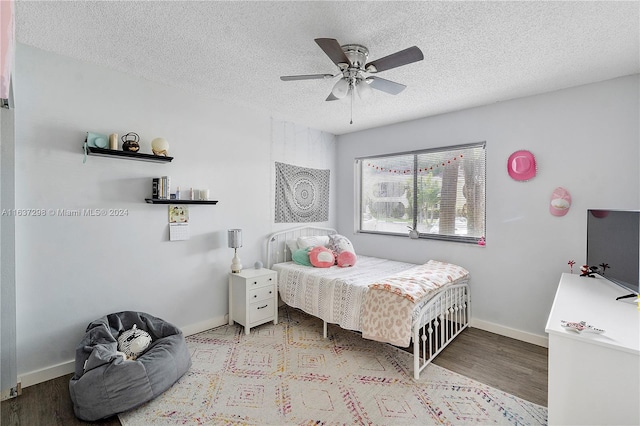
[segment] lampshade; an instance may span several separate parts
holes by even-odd
[[[334,86],[332,90],[332,94],[337,98],[340,99],[344,98],[347,94],[349,90],[350,86],[348,81],[344,78],[340,78],[336,84]]]
[[[242,230],[240,229],[229,229],[228,232],[228,247],[231,248],[238,248],[242,247]]]
[[[373,94],[373,90],[369,85],[369,84],[366,79],[362,79],[362,80],[358,82],[357,87],[358,94],[360,98],[360,99],[365,100],[370,98]]]

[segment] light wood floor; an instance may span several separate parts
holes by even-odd
[[[467,328],[434,360],[435,364],[540,405],[547,406],[547,349],[477,329]],[[22,395],[16,398],[1,402],[1,426],[68,426],[88,424],[113,426],[121,424],[116,416],[102,421],[89,423],[79,421],[74,415],[68,389],[71,374],[23,389]]]

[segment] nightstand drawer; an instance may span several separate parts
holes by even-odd
[[[249,296],[249,302],[252,303],[264,300],[273,299],[275,290],[274,286],[266,286],[257,288],[250,291]]]
[[[236,321],[245,327],[245,335],[249,335],[250,329],[270,321],[277,325],[278,317],[277,272],[261,267],[260,269],[247,269],[229,275],[229,324],[233,325]]]
[[[247,282],[249,289],[252,289],[262,287],[269,285],[274,285],[275,283],[273,276],[258,276],[260,277],[255,277],[247,280]]]
[[[272,319],[274,316],[274,308],[275,304],[273,300],[269,300],[251,304],[249,307],[249,322],[252,324],[256,322],[261,322]]]

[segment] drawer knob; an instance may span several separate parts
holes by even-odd
[[[267,307],[269,305],[263,305],[265,306],[257,307],[257,309],[263,309]]]
[[[272,291],[269,291],[269,294],[272,294]]]
[[[257,295],[252,296],[255,298],[257,298]]]

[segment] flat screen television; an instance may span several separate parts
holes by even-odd
[[[604,210],[589,209],[587,213],[587,265],[598,268],[597,273],[603,277],[624,288],[634,295],[638,295],[640,290],[640,211]]]

